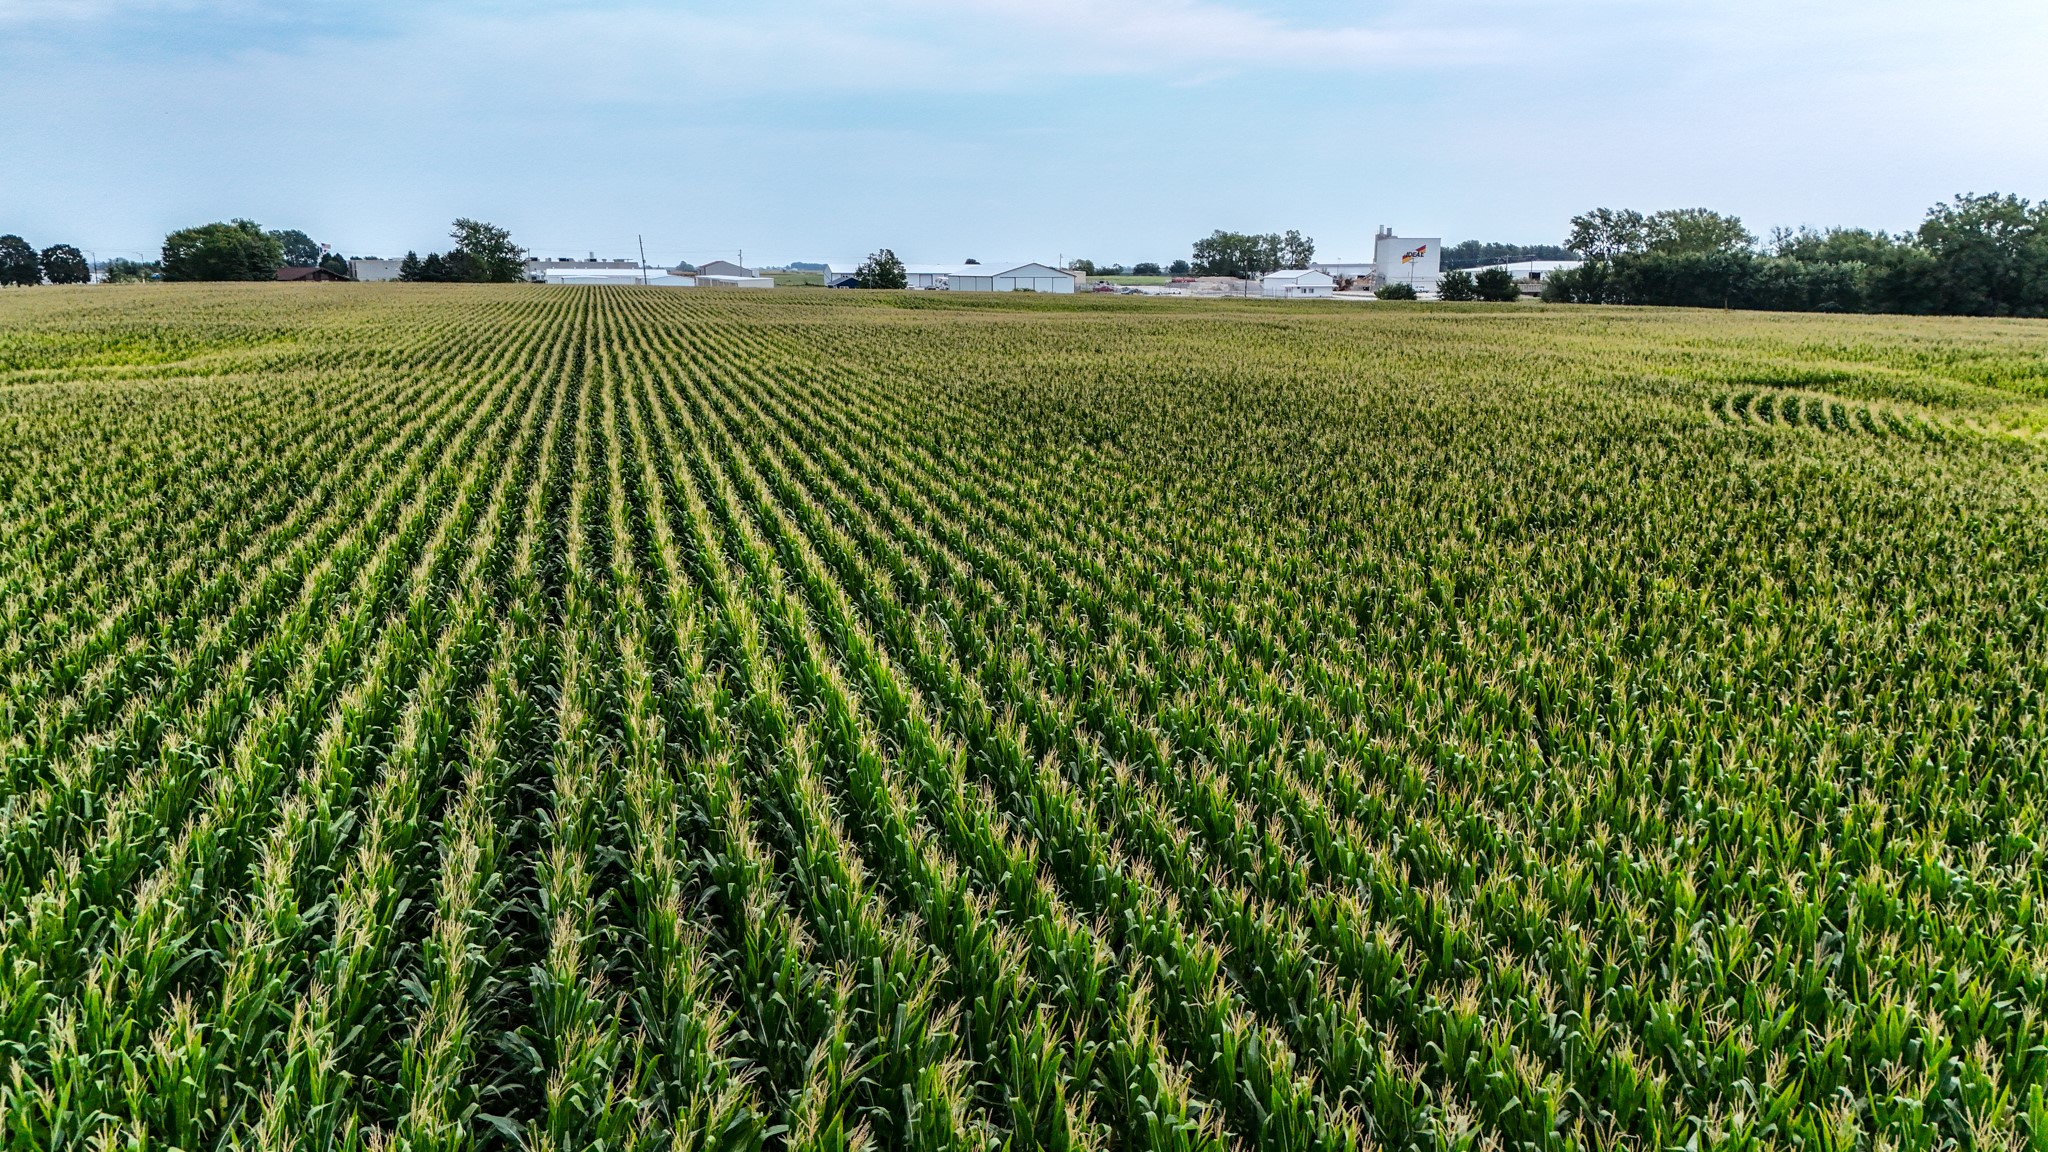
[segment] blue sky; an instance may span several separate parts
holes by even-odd
[[[0,0],[0,231],[112,253],[152,254],[168,228],[237,216],[304,230],[352,255],[442,247],[448,220],[466,214],[504,224],[540,255],[630,254],[636,232],[659,261],[745,254],[750,263],[853,258],[884,245],[908,259],[1173,259],[1211,229],[1307,231],[1324,257],[1365,257],[1380,223],[1406,234],[1553,243],[1585,208],[1707,206],[1741,215],[1755,230],[1805,223],[1911,228],[1930,203],[1965,190],[2048,196],[2048,4],[2034,0],[761,0],[749,2],[325,0]]]

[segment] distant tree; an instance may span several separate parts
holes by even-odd
[[[1521,294],[1512,273],[1502,268],[1489,268],[1481,271],[1472,279],[1477,298],[1485,301],[1509,303],[1517,301]]]
[[[128,283],[153,281],[161,279],[161,266],[156,262],[140,262],[124,258],[115,258],[106,262],[102,270],[107,283]]]
[[[1076,271],[1091,276],[1096,274],[1097,270],[1096,266],[1092,260],[1078,258],[1068,263],[1067,270]]]
[[[1444,274],[1439,281],[1437,293],[1440,300],[1458,302],[1472,301],[1480,298],[1472,274],[1463,270],[1453,270]]]
[[[979,265],[981,262],[974,258],[967,258],[964,262],[965,265]]]
[[[52,284],[86,284],[91,282],[91,269],[84,256],[77,247],[67,244],[57,244],[43,250],[40,255],[40,263],[44,277]]]
[[[282,244],[253,221],[238,219],[228,223],[214,223],[172,232],[164,240],[162,262],[164,280],[176,281],[270,280],[283,262]]]
[[[421,262],[417,279],[423,282],[445,282],[450,278],[446,262],[441,254],[431,252]]]
[[[352,271],[347,261],[337,253],[329,252],[321,255],[317,266],[342,277],[353,279]]]
[[[22,238],[16,235],[0,235],[0,286],[34,286],[41,283],[42,275],[40,262],[36,251]]]
[[[398,280],[406,282],[418,282],[422,280],[422,262],[415,251],[408,251],[401,261],[398,276]]]
[[[2048,200],[2037,206],[2015,195],[1982,195],[1959,194],[1952,203],[1934,205],[1916,234],[1917,243],[1933,261],[1929,279],[1934,310],[1949,314],[2048,316]]]
[[[295,229],[270,232],[278,242],[282,251],[284,265],[292,267],[316,267],[319,263],[321,253],[320,246],[304,232]]]
[[[1766,247],[1772,256],[1812,263],[1877,263],[1911,240],[1896,239],[1886,233],[1857,228],[1832,228],[1822,231],[1806,227],[1795,229],[1781,227],[1773,229]]]
[[[1684,255],[1747,252],[1755,245],[1756,238],[1746,230],[1738,217],[1723,215],[1704,208],[1662,210],[1646,218],[1645,247],[1647,251],[1671,255]]]
[[[698,270],[696,266],[686,261],[682,261],[669,270],[672,274],[683,275],[694,275]],[[824,270],[822,266],[816,270]]]
[[[1169,264],[1167,274],[1174,276],[1189,276],[1192,272],[1192,268],[1188,260],[1182,259],[1176,259]]]
[[[1441,248],[1441,266],[1446,270],[1466,269],[1484,265],[1525,260],[1570,260],[1575,254],[1565,246],[1550,244],[1521,244],[1467,240]]]
[[[1700,255],[1749,251],[1756,238],[1744,228],[1740,219],[1701,208],[1666,210],[1646,216],[1637,211],[1600,208],[1571,219],[1572,231],[1565,246],[1587,259],[1602,259],[1653,252],[1668,255]]]
[[[1417,290],[1410,284],[1399,282],[1390,282],[1381,285],[1375,289],[1375,296],[1382,300],[1414,300],[1418,298]]]
[[[1193,245],[1193,268],[1199,274],[1213,276],[1230,276],[1246,279],[1284,268],[1304,267],[1313,259],[1314,245],[1312,240],[1293,230],[1280,234],[1241,234],[1219,230]]]
[[[1161,276],[1162,272],[1159,264],[1155,262],[1138,262],[1131,267],[1131,275],[1138,276]]]
[[[489,282],[481,261],[463,249],[455,248],[442,257],[441,279],[447,282],[466,283]]]
[[[525,251],[513,244],[508,230],[484,222],[460,217],[453,223],[451,234],[456,243],[450,259],[459,254],[464,258],[459,264],[463,275],[451,278],[483,282],[508,283],[523,280]]]
[[[907,287],[907,274],[903,264],[891,249],[884,248],[872,253],[860,266],[856,274],[862,288],[879,289],[901,289]]]
[[[1646,221],[1641,213],[1631,210],[1617,211],[1600,207],[1583,215],[1571,217],[1572,230],[1564,246],[1585,258],[1598,259],[1642,251],[1647,244]]]
[[[1303,235],[1298,230],[1289,230],[1281,236],[1278,245],[1281,268],[1299,269],[1306,268],[1314,259],[1315,248],[1313,240]]]

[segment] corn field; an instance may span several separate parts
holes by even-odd
[[[16,1149],[822,1150],[1997,1150],[2048,1147],[2048,328],[2029,322],[1562,309],[581,288],[332,286],[51,289],[0,296],[0,1140]]]

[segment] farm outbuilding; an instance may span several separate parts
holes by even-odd
[[[1334,290],[1334,278],[1326,272],[1315,269],[1298,269],[1271,272],[1262,277],[1261,294],[1268,297],[1312,298],[1330,296]]]
[[[548,268],[544,270],[545,283],[591,286],[610,285],[654,286],[684,288],[697,286],[697,279],[686,276],[677,276],[658,269],[628,268]]]
[[[1075,279],[1071,273],[1037,262],[1018,263],[1001,261],[989,263],[955,264],[906,264],[907,286],[915,289],[986,292],[1031,291],[1041,293],[1074,293]]]

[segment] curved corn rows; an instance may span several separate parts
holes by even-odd
[[[2030,443],[1981,434],[2029,411],[1997,381],[2028,378],[2048,338],[2007,324],[1669,314],[1347,312],[1238,304],[363,287],[292,296],[251,288],[21,294],[0,305],[0,1129],[10,1147],[234,1149],[1667,1149],[2048,1147],[2048,928],[2039,909],[2048,868],[2048,464]]]

